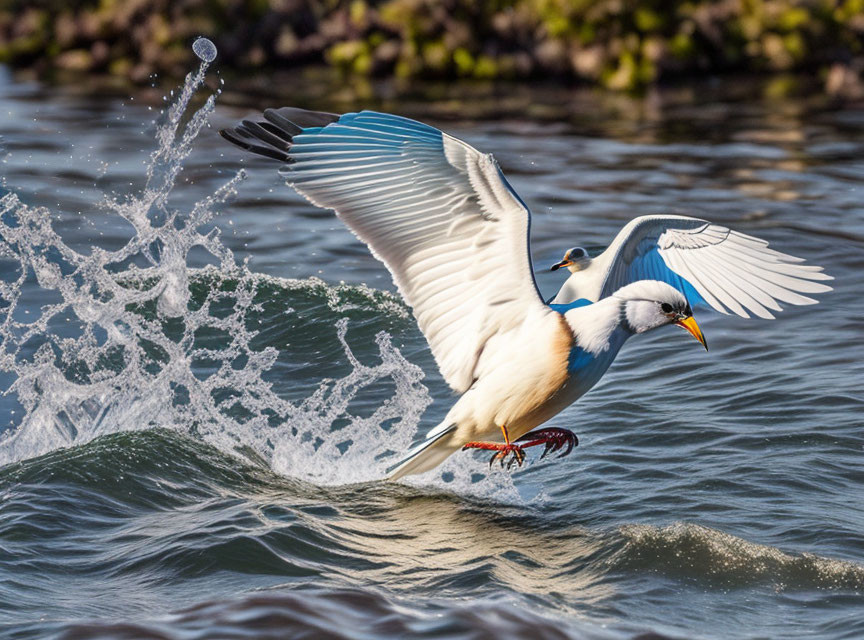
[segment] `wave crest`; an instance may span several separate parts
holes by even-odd
[[[768,583],[778,590],[813,589],[836,590],[864,590],[864,566],[852,562],[808,554],[788,554],[777,548],[748,541],[727,533],[692,523],[674,523],[666,526],[627,525],[619,529],[625,540],[624,548],[617,554],[616,563],[626,567],[660,571],[675,576],[701,579],[720,586],[733,588]]]
[[[195,93],[203,86],[207,60],[187,80],[156,129],[156,145],[146,171],[146,184],[140,193],[126,196],[105,195],[101,207],[129,223],[134,231],[120,249],[76,251],[52,227],[52,211],[26,205],[12,191],[0,197],[0,258],[5,263],[0,286],[0,380],[4,405],[16,416],[0,443],[0,465],[29,458],[63,447],[81,445],[108,433],[164,427],[195,435],[214,445],[287,474],[324,483],[344,483],[380,478],[386,465],[382,455],[408,449],[420,417],[430,401],[421,370],[404,359],[383,330],[375,334],[378,362],[369,365],[354,355],[347,341],[348,320],[371,310],[397,321],[409,316],[406,306],[391,294],[361,286],[329,285],[319,280],[282,280],[254,274],[237,262],[212,223],[245,176],[243,170],[185,211],[168,203],[185,160],[215,107],[215,92],[189,118],[185,114]],[[303,377],[301,393],[285,384],[305,363],[283,356],[292,342],[323,343],[334,360],[348,361],[350,372],[322,380],[320,375]],[[363,390],[384,383],[391,395],[371,412],[355,411],[352,404]],[[219,267],[189,268],[189,253],[204,249]],[[306,324],[285,320],[305,313]]]

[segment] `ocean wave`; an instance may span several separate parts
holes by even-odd
[[[264,461],[275,471],[325,484],[358,482],[381,478],[389,458],[409,448],[420,418],[430,400],[421,369],[407,361],[393,345],[389,331],[404,329],[409,313],[395,295],[360,285],[330,285],[318,279],[287,280],[251,273],[221,241],[213,221],[246,174],[238,170],[225,184],[183,210],[168,204],[194,140],[209,121],[218,91],[191,115],[185,113],[203,83],[209,60],[204,60],[163,114],[141,192],[127,195],[106,194],[101,208],[130,225],[133,232],[119,248],[77,250],[50,226],[51,210],[27,205],[11,192],[0,197],[0,255],[8,267],[0,284],[0,370],[10,413],[18,415],[0,440],[0,464],[8,464],[119,432],[167,428],[190,434],[230,453]],[[189,267],[189,253],[202,250],[217,265],[199,269]],[[387,390],[371,408],[360,392]],[[348,345],[348,328],[360,341],[361,358]]]
[[[636,637],[584,626],[577,631],[569,624],[540,615],[514,603],[490,601],[463,604],[434,602],[418,609],[415,602],[409,607],[397,599],[389,598],[376,590],[349,588],[323,590],[311,586],[287,591],[269,591],[231,600],[206,602],[175,614],[140,623],[77,623],[65,628],[58,636],[64,640],[130,639],[151,638],[165,639],[198,637],[253,638],[257,640],[296,638],[364,639],[372,637],[381,639],[458,637],[463,638],[488,638],[520,640],[528,637],[540,640],[619,640]],[[643,640],[671,640],[658,634],[637,636]]]
[[[724,532],[696,524],[679,522],[663,526],[633,524],[622,526],[620,532],[625,541],[623,548],[615,555],[614,565],[631,570],[660,572],[672,577],[697,579],[707,584],[725,588],[741,588],[765,583],[779,591],[812,590],[842,590],[856,592],[864,591],[864,566],[854,562],[818,556],[812,553],[792,554],[771,546],[754,543]]]
[[[610,611],[639,583],[621,576],[657,575],[725,591],[765,585],[786,594],[828,591],[840,595],[860,592],[864,568],[854,563],[811,554],[791,554],[703,526],[684,523],[665,525],[629,524],[613,529],[575,526],[530,506],[504,504],[396,484],[369,483],[324,487],[276,474],[265,465],[244,463],[192,437],[166,429],[109,435],[85,445],[3,467],[0,473],[0,534],[10,566],[0,579],[0,610],[14,611],[0,616],[23,631],[36,624],[45,635],[44,607],[50,601],[56,635],[67,638],[229,636],[234,633],[264,637],[323,633],[353,639],[352,629],[375,629],[375,636],[401,633],[522,637],[536,626],[533,637],[628,638],[637,635],[639,625],[619,623],[604,631],[597,623],[597,612]],[[243,591],[227,600],[219,586],[224,579],[245,584]],[[124,612],[122,625],[108,622],[119,609]],[[594,622],[583,619],[585,610],[595,611]],[[676,637],[674,623],[660,631]]]

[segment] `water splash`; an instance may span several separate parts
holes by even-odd
[[[241,170],[216,191],[185,212],[172,209],[167,202],[193,144],[214,109],[216,93],[181,126],[193,95],[203,86],[207,64],[215,58],[213,43],[200,38],[193,48],[203,63],[187,79],[156,132],[157,144],[147,168],[147,184],[139,195],[105,198],[101,206],[132,224],[134,233],[122,248],[112,251],[94,247],[88,254],[75,251],[53,230],[50,210],[26,205],[12,192],[0,198],[0,257],[6,263],[0,293],[0,371],[10,382],[4,390],[6,396],[15,396],[24,411],[19,423],[0,441],[0,462],[5,463],[42,454],[59,447],[82,444],[106,433],[162,426],[193,432],[226,450],[249,449],[277,470],[325,482],[371,479],[381,472],[367,462],[382,451],[382,441],[371,433],[375,424],[390,420],[404,421],[387,443],[397,450],[408,447],[421,413],[429,401],[420,370],[403,360],[384,333],[377,337],[382,362],[374,367],[359,363],[347,345],[347,321],[341,321],[336,330],[354,370],[343,380],[325,382],[299,406],[280,397],[264,377],[278,355],[273,347],[252,346],[257,334],[249,319],[261,306],[256,294],[263,280],[238,263],[210,223],[244,178]],[[347,454],[317,442],[337,417],[350,421],[349,434],[370,430],[370,438],[357,438],[348,458],[362,457],[365,474],[346,474],[320,462],[323,457]],[[359,390],[388,375],[395,382],[396,394],[369,418],[355,419],[345,413],[349,402]],[[186,256],[197,246],[215,257],[219,269],[190,270]],[[231,337],[217,344],[202,338],[208,331]],[[22,313],[48,297],[35,319]]]
[[[11,192],[0,198],[0,258],[4,263],[0,280],[0,384],[7,401],[13,397],[23,410],[0,441],[0,465],[40,455],[58,448],[83,444],[108,433],[162,427],[181,430],[253,462],[264,463],[277,472],[323,484],[339,484],[379,479],[395,458],[410,447],[422,414],[431,401],[420,369],[405,360],[384,332],[377,334],[378,363],[360,362],[348,344],[348,320],[332,321],[333,313],[321,315],[331,335],[335,332],[351,369],[345,378],[321,381],[303,401],[289,401],[274,389],[272,373],[280,351],[258,339],[262,306],[269,296],[290,297],[300,290],[320,298],[319,304],[340,315],[350,313],[360,299],[372,304],[380,314],[407,316],[405,306],[388,295],[361,287],[331,286],[318,280],[286,281],[251,273],[221,241],[214,219],[245,177],[242,169],[217,190],[184,211],[170,207],[169,199],[195,140],[212,114],[218,92],[208,96],[200,109],[187,116],[193,96],[200,90],[217,49],[203,37],[192,46],[202,63],[186,80],[156,130],[156,147],[150,156],[144,189],[135,195],[105,197],[100,207],[130,223],[134,231],[123,247],[112,251],[93,246],[89,253],[73,250],[53,228],[51,210],[27,205]],[[513,483],[498,476],[487,487],[459,464],[421,479],[457,491],[470,486],[475,494],[513,498]],[[369,416],[352,411],[352,402],[362,390],[385,381],[393,391]],[[205,249],[218,265],[198,270],[188,267],[188,255],[194,248]]]
[[[194,42],[192,46],[193,51],[199,59],[208,64],[213,62],[218,54],[215,46],[212,41],[204,37],[199,37]]]

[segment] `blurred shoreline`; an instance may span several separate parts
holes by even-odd
[[[578,125],[579,130],[590,135],[637,140],[644,138],[646,123],[677,121],[675,126],[664,127],[667,136],[677,131],[682,136],[697,135],[707,141],[724,136],[723,131],[695,131],[686,123],[703,121],[702,109],[716,110],[716,104],[756,103],[777,115],[804,114],[827,109],[848,109],[864,106],[864,98],[826,94],[818,80],[805,73],[760,74],[734,73],[681,79],[654,85],[637,92],[612,91],[596,85],[534,78],[515,80],[501,79],[481,80],[458,78],[450,80],[415,78],[408,79],[343,76],[338,70],[322,65],[241,73],[232,68],[223,69],[217,57],[212,74],[205,82],[211,91],[218,91],[220,107],[242,114],[263,108],[290,105],[309,109],[342,112],[372,109],[439,123],[469,121],[510,120],[539,123],[549,126]],[[136,84],[121,76],[65,70],[45,74],[0,64],[0,91],[31,85],[41,86],[46,100],[59,88],[65,96],[113,98],[161,109],[165,106],[165,97],[184,80],[181,74],[153,74],[146,84]],[[194,69],[195,61],[191,60],[184,74]]]
[[[640,93],[659,85],[719,74],[802,75],[811,89],[846,100],[864,97],[864,3],[860,0],[696,0],[689,2],[586,0],[407,0],[314,2],[310,0],[71,0],[9,0],[0,7],[0,63],[31,71],[44,80],[84,74],[106,75],[144,86],[154,75],[183,76],[193,62],[190,43],[201,34],[217,44],[220,68],[238,73],[329,67],[342,79],[444,80],[499,81],[544,80]]]

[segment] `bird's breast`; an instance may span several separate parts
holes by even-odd
[[[573,342],[573,334],[560,314],[549,311],[531,322],[495,337],[486,345],[477,372],[477,378],[471,390],[464,396],[466,408],[470,406],[471,420],[493,429],[501,425],[513,424],[545,403],[568,379],[567,365]]]

